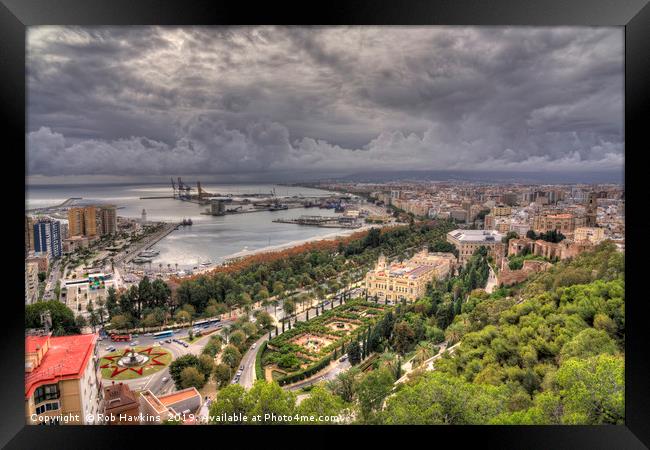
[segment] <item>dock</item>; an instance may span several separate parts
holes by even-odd
[[[289,219],[283,218],[272,220],[276,223],[284,223],[331,228],[342,228],[353,229],[360,228],[362,225],[355,220],[346,220],[342,217],[320,216],[313,216],[303,215],[296,219]]]

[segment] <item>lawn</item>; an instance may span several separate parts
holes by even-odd
[[[151,375],[168,366],[172,360],[172,356],[170,352],[162,347],[152,346],[138,346],[134,349],[137,353],[141,353],[149,358],[141,365],[130,368],[121,367],[117,363],[119,358],[123,356],[125,350],[121,350],[103,355],[102,356],[99,363],[101,370],[101,375],[103,379],[116,380],[125,380],[138,378]]]

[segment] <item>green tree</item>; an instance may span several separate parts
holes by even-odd
[[[357,365],[361,360],[361,349],[359,343],[355,340],[349,344],[347,348],[347,352],[349,360],[351,365]]]
[[[319,416],[336,416],[340,415],[346,406],[342,399],[325,388],[320,385],[316,385],[310,392],[309,396],[301,402],[297,409],[297,413],[301,415],[315,416],[317,422],[308,422],[312,424],[327,423],[332,423],[330,422],[318,422]]]
[[[211,374],[214,368],[214,362],[213,358],[205,354],[203,354],[198,357],[199,361],[198,368],[200,372],[204,375],[207,380]]]
[[[237,347],[241,351],[246,341],[246,336],[244,332],[240,330],[239,330],[232,332],[229,339],[229,343]]]
[[[448,424],[452,425],[475,424],[486,424],[493,417],[505,410],[505,402],[508,397],[505,386],[497,387],[485,385],[474,385],[461,378],[435,371],[428,372],[422,376],[413,384],[406,385],[386,402],[386,408],[383,415],[383,424]]]
[[[233,368],[237,367],[242,356],[238,348],[233,345],[228,344],[224,349],[222,355],[221,360],[230,367]]]
[[[183,389],[183,382],[181,376],[184,369],[190,367],[198,368],[199,364],[199,360],[198,357],[192,354],[187,354],[182,356],[181,356],[173,361],[172,362],[169,367],[170,375],[173,380],[175,384],[177,389]]]
[[[212,423],[221,424],[249,424],[243,418],[246,416],[250,407],[246,397],[246,391],[240,384],[231,384],[220,390],[216,400],[210,406],[209,410]]]
[[[617,353],[617,348],[616,344],[608,335],[605,331],[592,328],[587,328],[579,333],[570,341],[565,344],[562,348],[560,354],[561,361],[574,357],[585,358],[603,353],[613,354]]]
[[[41,319],[41,314],[46,311],[50,312],[53,334],[77,334],[81,332],[75,321],[75,316],[71,309],[66,306],[62,303],[56,300],[50,301],[41,301],[25,306],[25,328],[42,328]]]
[[[232,370],[227,364],[222,363],[215,365],[214,372],[214,377],[219,387],[223,387],[227,386],[229,382],[232,377]]]
[[[559,369],[556,377],[564,407],[563,424],[586,424],[590,425],[603,424],[623,424],[625,416],[624,394],[625,390],[624,369],[624,359],[619,356],[603,354],[585,360],[573,359],[566,361]]]
[[[248,410],[249,416],[260,415],[264,421],[265,414],[274,414],[277,416],[281,416],[285,415],[290,416],[294,413],[295,405],[295,395],[293,392],[284,390],[275,382],[268,382],[258,379],[247,393],[246,398],[246,403],[251,406]],[[274,424],[287,423],[283,420],[262,422],[257,424]]]
[[[198,370],[197,367],[191,366],[184,368],[181,372],[180,377],[181,383],[181,387],[184,388],[194,387],[198,389],[202,388],[205,384],[205,375]]]
[[[380,368],[369,373],[363,377],[358,386],[357,392],[362,421],[366,423],[373,423],[375,418],[375,414],[380,410],[384,400],[393,388],[394,378],[393,373],[389,370],[385,368]]]

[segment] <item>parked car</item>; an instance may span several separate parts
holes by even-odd
[[[172,339],[166,339],[165,342],[168,343],[172,343]]]
[[[168,381],[168,377],[163,377],[162,379],[162,383],[166,383]]]
[[[183,346],[186,348],[190,345],[186,343],[183,343]]]
[[[240,372],[244,370],[244,365],[241,365],[239,370]]]
[[[345,355],[343,355],[339,360],[339,362],[345,362],[347,360],[348,356],[347,354]]]
[[[253,349],[255,349],[257,344],[255,343],[253,343],[251,347]]]

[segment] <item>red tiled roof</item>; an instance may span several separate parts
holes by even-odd
[[[27,335],[25,345],[27,353],[35,353],[38,349],[42,348],[45,343],[50,336],[44,335],[42,336],[28,336]]]
[[[34,390],[41,385],[54,383],[63,380],[80,378],[85,369],[92,354],[98,334],[86,334],[69,336],[51,337],[48,350],[43,357],[39,366],[30,373],[26,374],[25,381],[25,396],[28,397],[33,394]],[[35,348],[40,336],[26,336],[26,349]]]

